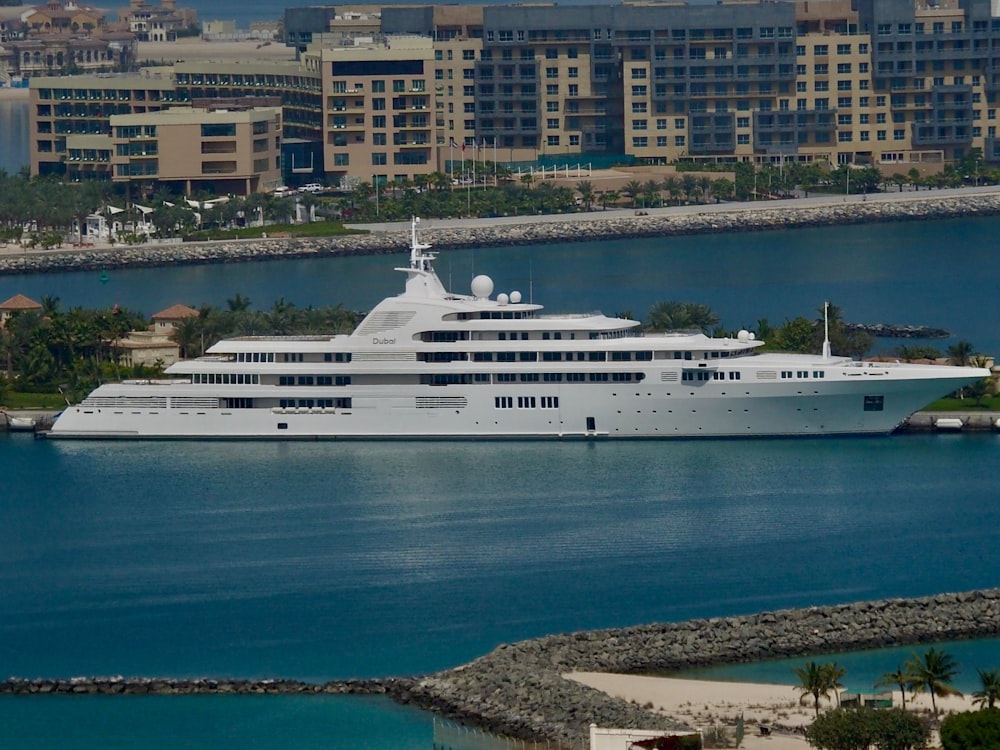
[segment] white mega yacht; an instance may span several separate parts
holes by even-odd
[[[988,370],[966,367],[854,361],[831,354],[828,341],[819,355],[756,352],[762,343],[743,330],[734,338],[710,338],[700,333],[643,334],[638,322],[595,313],[547,315],[516,291],[495,294],[492,279],[481,275],[472,279],[470,295],[448,292],[433,269],[431,247],[418,241],[416,218],[411,224],[411,248],[404,292],[379,303],[351,334],[328,336],[242,337],[217,342],[203,357],[170,365],[163,380],[134,380],[100,386],[81,403],[64,409],[48,436],[58,438],[209,438],[319,439],[402,438],[651,438],[744,437],[890,433],[909,415],[939,397],[989,375]]]

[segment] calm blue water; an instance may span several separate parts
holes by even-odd
[[[971,342],[981,351],[1000,354],[1000,330],[991,309],[1000,281],[1000,266],[994,256],[994,239],[1000,231],[1000,217],[742,234],[445,251],[435,266],[445,285],[465,293],[475,272],[493,275],[498,292],[518,289],[551,311],[582,311],[600,309],[609,314],[629,310],[641,318],[654,303],[667,299],[693,301],[711,305],[727,327],[756,329],[760,317],[778,325],[787,317],[817,318],[824,299],[842,307],[846,320],[862,323],[922,324],[943,328]],[[367,310],[384,297],[402,292],[402,275],[391,271],[400,255],[170,268],[108,271],[109,281],[102,284],[100,272],[18,277],[0,275],[0,300],[19,292],[37,299],[46,293],[60,297],[64,307],[125,305],[152,314],[176,303],[223,305],[238,292],[250,298],[257,309],[268,309],[281,295],[300,306],[340,303],[354,310]],[[889,351],[900,342],[887,342],[879,347]]]
[[[16,675],[135,674],[336,677],[421,673],[463,663],[502,642],[554,632],[894,596],[911,596],[997,585],[994,553],[1000,534],[993,479],[1000,452],[1000,437],[956,435],[846,440],[774,440],[753,442],[276,444],[54,443],[7,436],[0,443],[7,478],[0,504],[0,665]],[[137,725],[187,747],[212,748],[215,735],[198,729],[208,720],[236,726],[246,708],[238,701],[178,702],[168,699],[136,699],[136,718],[116,700],[61,701],[0,699],[0,725],[15,726],[13,747],[39,747],[35,728],[85,711],[92,719],[73,726],[79,737],[59,747],[89,747],[100,736],[128,746]],[[431,733],[427,716],[387,706],[288,698],[260,712],[260,725],[282,737],[287,721],[301,722],[304,748],[317,736],[370,730],[377,745],[384,731],[402,735],[402,747],[426,747]],[[996,647],[968,660],[979,666],[996,657]],[[347,740],[327,738],[327,747],[353,747]]]
[[[14,435],[0,437],[0,670],[19,676],[94,674],[285,676],[312,679],[423,673],[463,663],[503,642],[571,630],[996,586],[1000,506],[994,501],[1000,436],[989,434],[862,439],[611,443],[52,443]],[[675,240],[449,252],[437,264],[442,278],[492,272],[500,289],[519,288],[555,309],[642,310],[668,296],[711,303],[730,326],[812,312],[826,296],[846,308],[849,319],[941,325],[987,349],[1000,349],[990,302],[997,287],[996,269],[986,253],[997,219]],[[429,716],[382,701],[331,698],[221,699],[0,699],[0,746],[5,748],[182,747],[428,748],[432,731]],[[106,286],[93,273],[0,279],[0,296],[58,294],[66,306],[119,303],[153,312],[177,301],[222,303],[239,290],[265,308],[280,295],[301,305],[340,301],[363,310],[401,286],[385,257],[113,272]],[[953,647],[968,674],[1000,663],[995,642]],[[851,661],[848,684],[865,684],[899,662],[899,654]],[[753,668],[743,676],[788,681],[789,665]]]

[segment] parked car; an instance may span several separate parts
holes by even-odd
[[[273,193],[275,197],[285,197],[295,195],[297,191],[296,190],[284,185],[280,185],[274,189],[274,193]]]
[[[311,182],[301,186],[300,189],[301,192],[312,193],[319,193],[324,191],[325,187],[320,183],[315,182]]]

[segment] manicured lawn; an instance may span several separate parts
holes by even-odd
[[[961,399],[950,397],[938,400],[924,408],[922,411],[1000,411],[1000,395],[981,399],[979,406],[974,398],[969,398]]]
[[[247,227],[235,230],[214,230],[198,232],[185,237],[185,241],[239,239],[261,239],[265,233],[269,238],[288,237],[324,237],[363,233],[356,230],[346,229],[340,222],[326,221],[305,224],[271,225],[260,227]]]
[[[0,400],[0,404],[8,409],[28,409],[35,408],[49,410],[57,410],[62,408],[66,405],[62,395],[57,392],[53,394],[41,393],[27,393],[15,391],[8,391]]]

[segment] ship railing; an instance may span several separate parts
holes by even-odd
[[[901,364],[897,361],[893,362],[871,361],[861,361],[849,360],[838,365],[847,368],[876,369],[880,369],[899,366]]]
[[[637,336],[652,338],[678,338],[695,336],[703,332],[699,329],[677,329],[679,330],[661,331],[645,331],[637,332]]]
[[[124,385],[138,385],[161,386],[168,386],[182,384],[190,384],[190,379],[127,379],[120,382]]]
[[[249,336],[243,336],[235,337],[228,340],[237,341],[292,341],[327,341],[337,334],[332,333],[323,335],[299,335],[281,336],[271,335]]]

